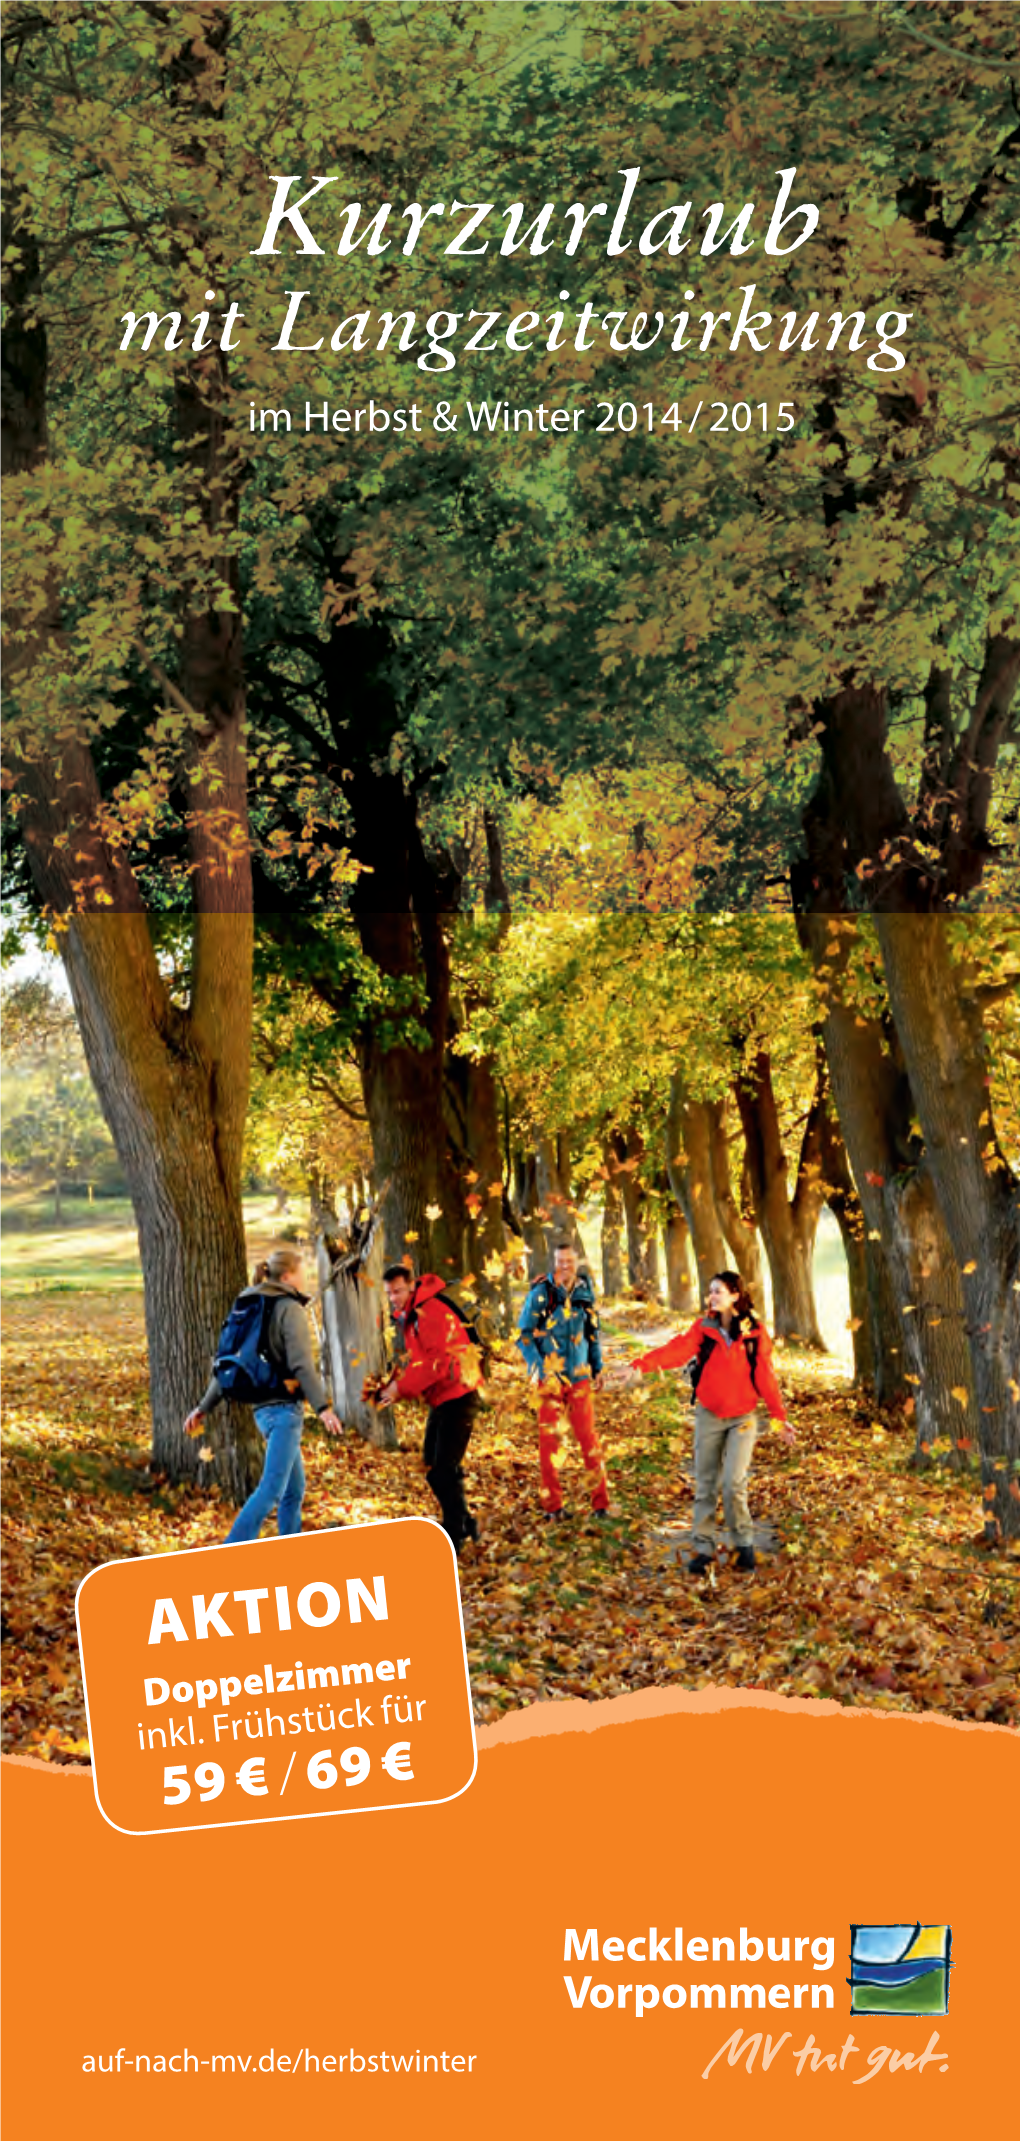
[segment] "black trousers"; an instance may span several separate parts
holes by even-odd
[[[477,1537],[477,1528],[464,1499],[462,1460],[469,1442],[477,1410],[477,1397],[473,1391],[449,1400],[430,1411],[424,1436],[423,1453],[429,1485],[440,1503],[443,1527],[457,1550],[467,1538]]]

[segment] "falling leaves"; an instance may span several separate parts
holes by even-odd
[[[750,1584],[721,1559],[705,1586],[690,1582],[678,1544],[692,1516],[690,1410],[667,1381],[599,1400],[598,1416],[610,1483],[611,1518],[596,1524],[588,1512],[587,1479],[572,1437],[563,1438],[566,1520],[547,1526],[540,1505],[537,1427],[513,1349],[495,1366],[491,1408],[481,1416],[466,1457],[467,1493],[483,1535],[459,1565],[476,1716],[484,1723],[525,1702],[613,1696],[640,1687],[730,1685],[1004,1723],[1019,1721],[1020,1637],[1016,1556],[1002,1559],[994,1619],[988,1615],[988,1564],[972,1543],[982,1493],[971,1476],[935,1462],[920,1474],[909,1468],[911,1438],[859,1411],[852,1393],[793,1360],[781,1364],[799,1439],[793,1453],[771,1435],[760,1440],[750,1480],[752,1512],[779,1540]],[[231,1514],[218,1489],[170,1489],[150,1472],[142,1310],[137,1295],[13,1302],[8,1312],[9,1390],[4,1502],[7,1657],[4,1746],[57,1762],[88,1758],[73,1611],[74,1590],[88,1569],[108,1560],[216,1543],[227,1531]],[[401,1451],[379,1452],[352,1434],[338,1447],[310,1428],[306,1431],[306,1529],[435,1512],[420,1462],[422,1412],[400,1408]]]

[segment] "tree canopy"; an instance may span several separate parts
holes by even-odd
[[[869,1311],[870,1369],[889,1391],[915,1387],[921,1435],[943,1434],[958,1404],[982,1446],[995,1523],[1006,1528],[1018,1421],[1009,1370],[1020,1340],[1015,1166],[988,1091],[995,1016],[1015,983],[1015,950],[996,922],[1016,895],[1017,688],[1016,111],[1012,10],[997,4],[939,19],[916,5],[465,7],[429,0],[408,7],[13,3],[5,19],[9,710],[4,743],[11,887],[44,918],[63,954],[88,1061],[140,1218],[160,1452],[186,1469],[179,1419],[244,1264],[240,1201],[252,1075],[294,1079],[320,1147],[327,1100],[384,1192],[387,1245],[492,1288],[552,1195],[569,1210],[573,1168],[621,1175],[633,1230],[676,1207],[701,1273],[723,1241],[766,1244],[789,1333],[814,1338],[808,1260],[823,1185],[837,1202]],[[239,1489],[253,1458],[240,1418],[220,1470]],[[568,1068],[598,1055],[597,1105]],[[632,917],[679,909],[653,940]]]

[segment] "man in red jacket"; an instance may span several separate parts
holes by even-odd
[[[639,1375],[695,1363],[695,1500],[693,1535],[696,1551],[689,1566],[694,1575],[705,1575],[715,1558],[714,1520],[721,1482],[725,1519],[735,1547],[736,1567],[748,1571],[755,1569],[754,1532],[747,1498],[747,1480],[755,1438],[757,1408],[763,1404],[789,1444],[795,1440],[772,1367],[769,1335],[754,1313],[752,1303],[737,1273],[729,1271],[713,1276],[708,1292],[708,1314],[665,1344],[636,1358],[619,1378],[623,1383],[635,1382]]]
[[[465,1323],[442,1297],[444,1280],[432,1273],[418,1276],[399,1263],[384,1271],[384,1282],[394,1321],[404,1340],[406,1361],[396,1364],[377,1402],[387,1405],[397,1398],[420,1398],[429,1405],[423,1448],[427,1479],[441,1506],[443,1525],[458,1554],[467,1539],[478,1539],[478,1526],[464,1499],[462,1461],[469,1441],[478,1404],[477,1389],[481,1374],[481,1360]]]

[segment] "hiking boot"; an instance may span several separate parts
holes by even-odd
[[[607,1520],[609,1513],[607,1508],[599,1508],[593,1509],[591,1513],[593,1518],[597,1520]]]
[[[699,1553],[691,1558],[689,1565],[689,1574],[698,1577],[705,1575],[713,1565],[714,1555]]]
[[[544,1513],[546,1523],[561,1521],[566,1517],[566,1511],[562,1508],[555,1510],[549,1510]]]
[[[735,1557],[735,1566],[738,1570],[746,1572],[754,1571],[756,1564],[756,1555],[753,1547],[749,1545],[739,1547]]]

